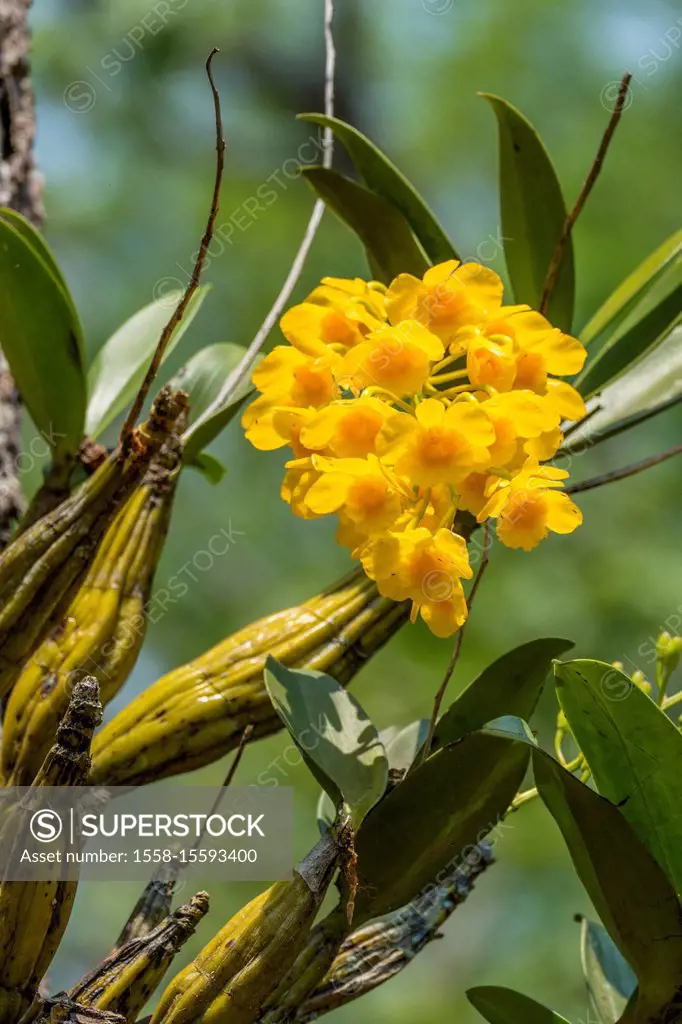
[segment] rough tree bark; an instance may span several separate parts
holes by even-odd
[[[33,143],[35,131],[34,97],[30,81],[28,11],[31,0],[0,0],[0,206],[9,206],[20,212],[37,225],[42,224],[42,183],[33,161]],[[0,350],[0,551],[8,542],[14,522],[21,512],[23,503],[17,465],[20,440],[20,401],[4,356]]]

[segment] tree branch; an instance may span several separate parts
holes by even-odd
[[[29,55],[30,37],[27,21],[29,0],[0,0],[0,206],[14,208],[39,227],[43,223],[42,181],[35,168],[33,154],[35,127],[34,99],[29,72]],[[0,351],[0,551],[9,542],[14,522],[22,515],[24,505],[17,468],[20,440],[20,401],[4,355]]]

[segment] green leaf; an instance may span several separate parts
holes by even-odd
[[[72,303],[59,280],[35,246],[35,239],[24,226],[21,231],[6,219],[0,218],[0,343],[24,402],[38,430],[55,445],[57,452],[74,453],[83,437],[86,397],[86,385],[83,361],[81,328]]]
[[[385,199],[354,181],[334,171],[319,167],[308,167],[303,169],[303,173],[315,192],[340,219],[355,233],[366,248],[371,267],[379,279],[388,284],[400,273],[410,273],[421,278],[429,265],[407,222],[401,213]]]
[[[269,655],[264,674],[265,684],[274,707],[318,780],[337,806],[341,798],[349,808],[353,825],[357,829],[365,816],[385,792],[388,775],[388,763],[383,745],[374,726],[359,704],[336,680],[319,672],[287,668]]]
[[[197,464],[197,458],[204,448],[212,442],[237,413],[252,389],[250,381],[251,374],[241,383],[233,395],[207,420],[194,427],[197,421],[217,398],[226,380],[240,363],[246,351],[244,347],[231,343],[216,343],[200,350],[180,369],[169,383],[174,389],[179,388],[188,392],[190,404],[189,424],[185,436],[184,461],[189,464]]]
[[[46,265],[55,279],[61,286],[72,308],[74,317],[77,317],[74,304],[68,286],[55,257],[43,236],[25,217],[16,211],[9,208],[0,208],[0,217],[12,225],[33,249]]]
[[[176,290],[142,308],[123,324],[104,344],[95,356],[88,373],[89,399],[86,422],[86,433],[96,439],[132,400],[140,387],[163,330],[181,299],[183,291]],[[194,319],[211,286],[205,285],[197,289],[190,302],[166,349],[164,360],[172,352]]]
[[[521,784],[527,768],[530,748],[527,743],[480,731],[434,753],[383,798],[366,818],[356,837],[359,884],[355,920],[358,924],[407,904],[444,870],[452,871],[484,836],[498,827]]]
[[[189,461],[189,465],[197,469],[205,478],[211,484],[216,485],[220,483],[224,477],[227,471],[226,466],[218,458],[205,451],[201,451]]]
[[[526,303],[535,309],[539,308],[547,275],[556,246],[562,234],[568,215],[557,176],[549,156],[534,127],[517,109],[499,96],[480,93],[491,105],[497,118],[499,130],[500,192],[502,231],[505,241],[505,256],[516,303]],[[572,324],[575,288],[572,242],[570,237],[565,247],[563,261],[546,315],[553,324],[570,333]]]
[[[470,989],[466,992],[467,997],[476,1010],[491,1024],[569,1024],[567,1019],[524,995],[508,988],[491,986],[483,986]]]
[[[665,871],[676,890],[682,891],[682,735],[665,713],[623,673],[608,664],[590,660],[577,660],[555,666],[557,695],[576,740],[587,760],[599,792],[619,807],[634,831]]]
[[[661,273],[682,251],[682,229],[674,233],[641,263],[614,291],[593,316],[580,333],[580,339],[586,345],[590,344],[629,311],[650,285],[659,277]]]
[[[682,320],[670,330],[666,330],[650,351],[613,382],[606,386],[597,399],[598,411],[587,418],[584,424],[571,432],[567,447],[571,454],[576,454],[615,435],[631,429],[638,424],[667,410],[682,400]]]
[[[583,917],[581,924],[581,960],[591,1005],[602,1024],[617,1024],[637,985],[636,977],[603,927]]]
[[[678,253],[664,268],[624,318],[575,380],[575,385],[583,396],[587,398],[601,390],[605,385],[619,376],[668,334],[682,313],[682,253]]]
[[[413,764],[427,737],[429,726],[429,719],[420,719],[411,723],[397,733],[386,746],[386,750],[390,769],[398,771],[407,771]]]
[[[511,650],[489,665],[457,698],[437,723],[432,750],[451,744],[465,735],[482,727],[493,718],[510,715],[526,720],[530,719],[536,707],[553,660],[573,646],[571,641],[555,638],[542,638],[524,644]]]
[[[323,789],[320,794],[318,801],[316,812],[316,816],[318,827],[320,834],[325,834],[333,824],[336,816],[336,808],[334,803],[328,793]]]
[[[617,947],[636,973],[639,984],[638,1007],[658,1012],[672,999],[682,976],[682,911],[674,891],[663,871],[632,830],[618,808],[575,778],[548,755],[536,748],[533,752],[535,779],[541,797],[560,828],[578,874],[604,925]],[[643,1015],[631,1019],[640,1022],[649,1019]]]
[[[316,113],[298,115],[301,120],[331,128],[348,152],[360,177],[369,190],[384,198],[401,212],[417,237],[430,260],[434,263],[460,258],[430,209],[414,187],[378,147],[359,131],[342,120]]]

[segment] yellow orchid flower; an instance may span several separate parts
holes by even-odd
[[[464,539],[446,529],[439,529],[434,535],[424,526],[399,533],[393,532],[380,536],[366,549],[362,560],[367,574],[374,579],[381,594],[395,600],[411,600],[413,604],[413,620],[418,612],[436,636],[445,637],[455,632],[467,618],[467,606],[461,582],[462,578],[473,576]]]
[[[376,451],[376,439],[383,425],[392,414],[391,407],[385,402],[367,395],[362,395],[356,399],[339,400],[312,414],[301,432],[301,442],[308,448],[314,450],[328,449],[332,453],[341,458],[363,457]]]
[[[495,441],[494,427],[485,410],[485,404],[465,398],[446,407],[439,399],[429,398],[417,405],[414,416],[397,411],[387,422],[379,438],[378,449],[383,462],[394,467],[396,472],[419,486],[430,486],[443,483],[455,483],[474,470],[490,465],[490,447]]]
[[[366,459],[353,458],[336,459],[314,456],[311,464],[320,476],[308,492],[305,499],[306,506],[315,514],[321,515],[343,511],[345,519],[353,523],[356,529],[367,536],[390,529],[402,512],[404,499],[397,482],[390,479],[378,459],[370,454]]]
[[[533,459],[529,459],[523,469],[510,480],[499,480],[485,505],[477,515],[479,523],[490,517],[498,519],[497,536],[508,547],[530,550],[547,537],[550,531],[562,534],[572,533],[582,522],[582,514],[569,496],[556,489],[563,487],[563,481],[568,475],[566,471],[550,466],[541,466]]]
[[[503,284],[498,275],[487,267],[475,262],[460,263],[456,260],[450,260],[430,268],[421,280],[409,274],[401,274],[391,284],[386,295],[386,308],[391,323],[412,319],[426,327],[447,344],[458,330],[467,325],[482,322],[497,311],[502,304]]]
[[[341,378],[346,379],[350,388],[355,391],[367,387],[376,386],[389,392],[396,397],[419,392],[430,374],[432,364],[443,357],[444,349],[439,338],[417,322],[408,320],[393,326],[385,326],[369,334],[366,341],[352,349],[345,355]]]

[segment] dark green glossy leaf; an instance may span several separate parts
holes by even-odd
[[[61,286],[73,310],[74,316],[77,316],[67,283],[52,251],[41,233],[22,215],[16,211],[8,208],[0,208],[0,217],[11,224],[44,262],[56,280]]]
[[[678,257],[682,249],[682,230],[678,230],[664,242],[639,265],[614,291],[589,321],[580,333],[580,339],[586,345],[590,344],[607,330],[615,325],[633,306],[667,266]]]
[[[388,283],[400,273],[410,273],[421,278],[428,266],[426,259],[407,222],[401,213],[385,199],[354,181],[334,171],[319,167],[307,167],[302,171],[314,190],[333,212],[353,230],[365,247],[372,267],[379,280]]]
[[[86,433],[93,438],[98,437],[133,399],[142,382],[162,332],[183,294],[180,290],[167,294],[138,311],[107,340],[95,356],[88,373],[89,398],[86,423]],[[211,286],[205,285],[199,288],[191,299],[183,319],[176,329],[165,352],[164,359],[172,352],[192,322]]]
[[[622,814],[665,871],[678,892],[682,892],[682,735],[665,713],[622,672],[605,663],[589,660],[577,660],[555,666],[557,695],[576,740],[587,760],[600,793],[621,808]]]
[[[530,748],[527,743],[480,731],[467,736],[460,742],[437,751],[412,772],[381,801],[366,818],[356,838],[360,887],[357,898],[355,920],[357,924],[395,909],[407,903],[426,886],[434,882],[442,870],[452,871],[484,836],[501,824],[504,815],[519,789],[527,768]]]
[[[321,673],[309,670],[289,669],[269,656],[264,675],[266,687],[274,707],[320,783],[329,794],[335,805],[342,799],[349,809],[354,827],[358,828],[365,815],[384,794],[388,776],[388,763],[383,745],[374,726],[357,701],[335,680]]]
[[[492,719],[507,715],[512,715],[524,720],[530,719],[536,707],[553,660],[573,646],[571,641],[555,638],[542,638],[524,644],[504,654],[490,665],[462,692],[437,723],[432,750],[452,743],[468,733],[480,728]]]
[[[623,373],[670,332],[682,313],[682,252],[678,253],[662,270],[623,319],[576,379],[575,385],[584,397],[588,398]]]
[[[383,197],[403,214],[430,260],[435,263],[458,258],[457,253],[430,209],[414,187],[388,158],[365,136],[355,128],[339,119],[316,113],[299,115],[301,120],[315,123],[321,126],[331,128],[348,152],[358,173],[368,189]]]
[[[499,129],[501,214],[507,266],[516,303],[526,303],[535,309],[539,308],[547,275],[555,249],[563,231],[568,215],[557,176],[549,156],[535,129],[522,113],[500,97],[482,92],[481,96],[490,103],[496,115]],[[568,239],[560,272],[547,311],[548,320],[570,334],[573,315],[575,288],[572,242]]]
[[[578,874],[611,938],[636,973],[639,982],[638,1013],[630,1019],[641,1024],[647,1019],[645,1012],[660,1012],[673,997],[682,976],[682,908],[665,874],[634,832],[617,807],[575,778],[548,755],[536,748],[533,752],[535,776],[540,795],[560,828]]]
[[[637,981],[631,969],[603,927],[583,917],[581,924],[581,961],[592,1007],[602,1024],[617,1024],[637,986]]]
[[[82,351],[81,329],[71,301],[61,282],[35,246],[35,240],[23,225],[21,232],[6,219],[0,217],[0,343],[25,404],[38,430],[53,443],[58,452],[75,452],[82,440],[85,415],[86,385]]]
[[[571,432],[567,447],[574,454],[627,430],[667,410],[682,400],[682,321],[674,325],[672,330],[666,330],[649,352],[614,381],[606,386],[597,399],[598,411],[585,420],[584,425]]]
[[[190,403],[189,425],[185,435],[184,459],[186,463],[196,465],[198,456],[206,446],[212,442],[237,413],[252,389],[249,374],[232,396],[208,419],[196,424],[219,395],[226,380],[242,360],[245,350],[242,346],[230,343],[217,343],[199,350],[170,381],[172,388],[180,388],[188,392]]]
[[[567,1019],[522,994],[507,988],[492,986],[482,986],[467,990],[466,995],[470,1002],[490,1024],[569,1024]]]

